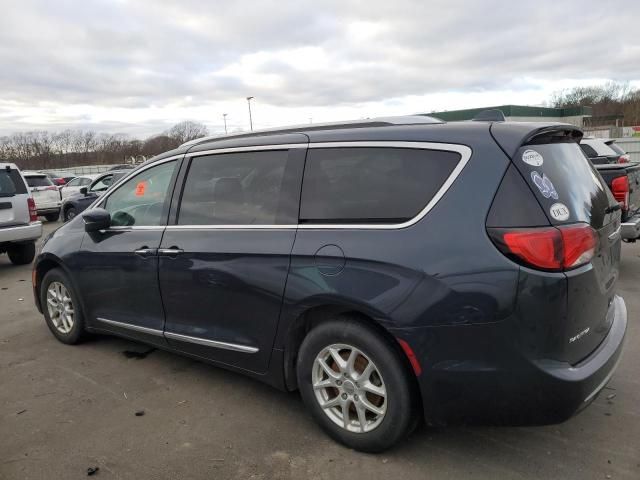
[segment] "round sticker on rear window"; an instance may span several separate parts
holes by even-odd
[[[526,163],[533,166],[541,166],[544,160],[541,154],[533,150],[528,149],[523,152],[522,156],[522,160]]]
[[[570,212],[567,206],[562,203],[554,203],[550,208],[550,214],[552,218],[558,221],[565,221],[570,217]]]

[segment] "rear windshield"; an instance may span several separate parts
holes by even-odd
[[[54,185],[51,181],[47,176],[43,175],[41,176],[27,176],[26,179],[27,183],[29,187],[41,187]]]
[[[18,194],[23,194],[27,193],[24,183],[18,171],[14,169],[8,170],[3,168],[0,172],[0,197],[9,197]]]
[[[579,222],[586,222],[598,230],[612,219],[612,215],[606,215],[607,208],[616,203],[600,175],[583,154],[578,144],[572,142],[535,145],[528,145],[520,148],[513,160],[536,196],[551,223],[557,225]]]

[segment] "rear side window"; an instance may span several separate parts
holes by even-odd
[[[178,217],[178,225],[267,225],[295,223],[295,210],[290,209],[293,202],[297,208],[297,201],[288,194],[290,190],[286,175],[288,159],[288,150],[277,151],[245,152],[212,155],[194,158],[191,162],[184,186]]]
[[[420,149],[348,147],[344,148],[309,149],[303,180],[300,221],[304,223],[398,223],[413,218],[426,206],[450,175],[460,160],[460,154],[453,152]]]
[[[592,159],[598,156],[597,152],[589,145],[585,144],[580,144],[580,146],[583,151],[587,156],[588,157]]]
[[[27,192],[24,182],[18,171],[14,169],[7,170],[3,168],[0,172],[0,197],[9,197],[18,194],[26,194]]]
[[[515,156],[514,162],[536,196],[550,222],[555,225],[579,222],[585,222],[597,229],[604,225],[607,207],[616,203],[600,175],[582,153],[578,144],[571,142],[567,143],[539,144],[521,147]]]
[[[47,176],[43,175],[41,176],[26,176],[26,180],[29,187],[41,187],[52,186],[53,184]]]

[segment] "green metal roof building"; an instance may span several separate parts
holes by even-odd
[[[470,120],[479,113],[485,110],[494,109],[502,111],[507,120],[516,121],[551,121],[569,123],[581,127],[585,126],[584,119],[592,116],[592,108],[587,106],[563,108],[543,107],[512,105],[503,105],[478,108],[427,113],[427,115],[434,116],[446,121],[457,121]]]

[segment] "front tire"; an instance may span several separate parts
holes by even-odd
[[[18,265],[28,264],[32,262],[35,256],[36,248],[34,242],[20,244],[10,245],[7,250],[8,257],[13,264]]]
[[[73,207],[68,207],[70,208],[65,209],[63,217],[65,222],[72,220],[77,214],[77,210]]]
[[[80,342],[85,335],[84,320],[77,295],[67,275],[60,269],[56,268],[51,270],[44,276],[40,290],[40,300],[47,325],[55,337],[60,341],[67,344],[75,344]]]
[[[379,332],[356,319],[340,317],[321,324],[311,330],[304,339],[300,348],[297,363],[297,373],[298,385],[304,402],[314,418],[331,437],[349,447],[364,452],[380,452],[393,446],[409,434],[414,425],[417,413],[414,389],[410,374],[397,349]]]

